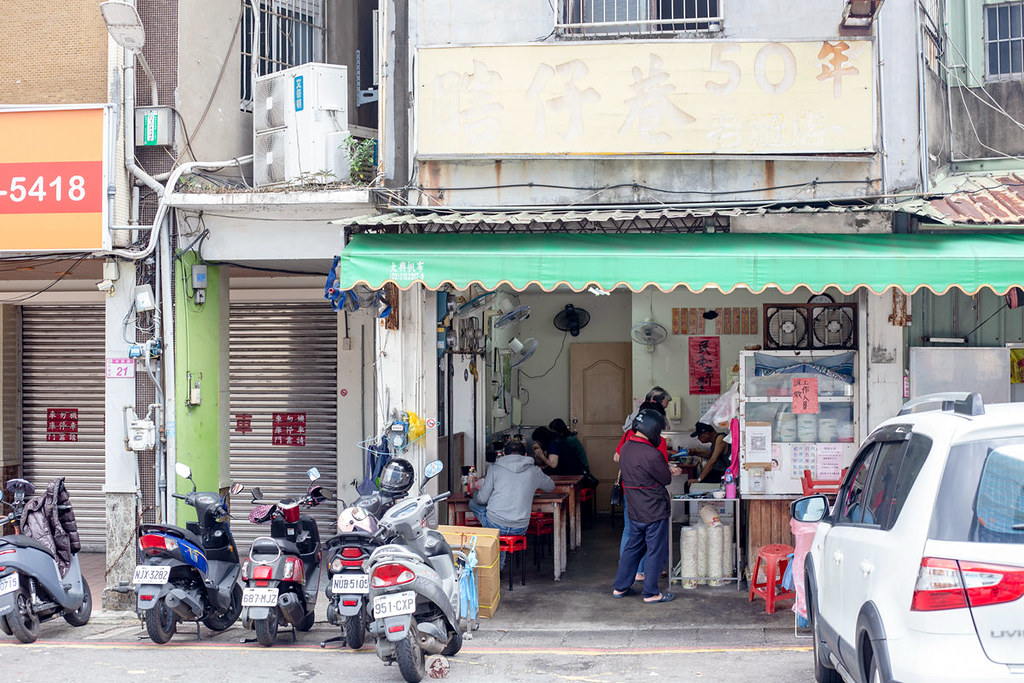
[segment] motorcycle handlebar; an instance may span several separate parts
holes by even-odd
[[[175,493],[171,493],[172,497],[177,499],[186,500],[187,496],[179,494]]]
[[[445,492],[437,496],[431,498],[434,503],[440,502],[447,499],[451,494],[450,490],[449,492]]]

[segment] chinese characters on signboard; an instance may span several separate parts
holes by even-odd
[[[47,422],[46,441],[51,442],[78,442],[78,409],[52,409],[47,409]]]
[[[861,152],[874,150],[873,104],[873,66],[871,41],[714,42],[631,41],[627,44],[518,45],[426,48],[419,50],[419,82],[418,153],[423,157],[459,155],[724,154]]]
[[[818,383],[817,378],[810,377],[806,378],[801,378],[797,377],[792,379],[792,397],[793,401],[792,405],[794,414],[817,414],[819,411],[818,394]]]
[[[252,414],[236,414],[235,419],[235,432],[243,434],[252,432]]]
[[[306,445],[306,413],[301,413],[273,413],[273,423],[272,444],[277,445],[298,447]]]
[[[688,339],[689,355],[689,394],[721,394],[720,369],[720,339],[716,337],[696,337],[692,336]]]

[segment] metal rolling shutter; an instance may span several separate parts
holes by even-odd
[[[230,310],[230,466],[232,481],[243,483],[248,488],[260,486],[266,498],[276,500],[303,495],[308,487],[307,469],[316,465],[321,474],[320,483],[333,489],[337,488],[337,399],[337,314],[322,304],[233,304]],[[269,526],[251,524],[247,518],[252,508],[247,490],[234,500],[232,530],[241,552],[246,554],[254,537],[269,534]],[[282,446],[272,444],[273,413],[306,413],[305,446]],[[336,504],[327,503],[313,509],[312,514],[317,520],[322,540],[332,535],[337,513]],[[239,431],[238,415],[251,415],[251,431]]]
[[[23,350],[22,376],[23,386],[23,437],[24,477],[43,490],[52,478],[64,476],[75,514],[83,546],[86,550],[103,551],[106,539],[105,497],[103,491],[105,466],[104,423],[105,372],[104,367],[104,307],[100,305],[24,306],[22,318]],[[47,413],[48,409],[78,409],[77,441],[47,441]]]

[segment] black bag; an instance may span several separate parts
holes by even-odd
[[[619,506],[623,505],[623,493],[621,477],[621,472],[612,486],[610,496],[610,504],[613,506]]]

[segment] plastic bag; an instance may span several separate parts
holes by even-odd
[[[730,422],[734,418],[738,417],[739,409],[738,382],[734,384],[717,399],[699,421],[711,425],[720,431],[728,431]]]

